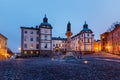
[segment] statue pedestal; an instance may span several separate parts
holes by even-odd
[[[74,52],[67,52],[66,55],[64,55],[62,59],[65,60],[71,60],[69,61],[73,60],[76,60],[76,58],[73,53]]]
[[[72,52],[67,52],[65,56],[74,56]]]

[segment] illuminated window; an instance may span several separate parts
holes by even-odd
[[[33,51],[30,51],[31,54],[33,54]]]
[[[30,46],[31,50],[33,48],[33,44],[31,44]]]
[[[36,51],[37,54],[40,52]]]
[[[104,39],[104,36],[102,36],[102,39]]]
[[[27,54],[27,51],[24,51],[24,54]]]

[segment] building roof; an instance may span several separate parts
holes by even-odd
[[[39,26],[39,27],[44,28],[52,29],[52,27],[50,23],[48,23],[48,17],[47,19],[46,14],[44,18],[43,17],[43,21]]]
[[[40,28],[36,27],[29,27],[21,26],[21,29],[27,29],[38,30]]]
[[[78,36],[79,35],[81,34],[79,33],[75,35],[70,38],[72,39]]]
[[[52,40],[67,40],[67,38],[56,37],[52,37]]]
[[[0,36],[4,37],[5,39],[9,39],[8,38],[4,36],[4,35],[0,33]]]
[[[91,29],[88,28],[88,23],[87,25],[85,21],[85,25],[84,23],[83,28],[80,32],[81,33],[88,32],[93,33]]]

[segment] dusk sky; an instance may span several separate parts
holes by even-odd
[[[9,47],[12,51],[17,52],[19,47],[21,46],[21,31],[20,27],[22,26],[31,27],[33,26],[34,27],[42,22],[44,15],[46,14],[48,18],[48,22],[53,26],[53,37],[58,37],[58,36],[62,37],[66,37],[65,34],[66,30],[66,26],[69,20],[71,23],[71,24],[73,35],[77,34],[78,33],[82,30],[84,22],[86,21],[90,29],[94,32],[95,36],[95,39],[99,39],[100,34],[106,31],[113,23],[117,21],[120,22],[120,0],[0,0],[0,32],[8,38],[8,49]]]

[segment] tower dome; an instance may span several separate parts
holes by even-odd
[[[88,32],[93,33],[91,29],[88,28],[88,23],[87,25],[85,20],[85,24],[83,25],[83,29],[79,32],[82,33]]]
[[[49,28],[53,29],[52,28],[51,24],[48,23],[48,18],[46,17],[46,13],[43,19],[43,22],[38,26],[40,27]]]

